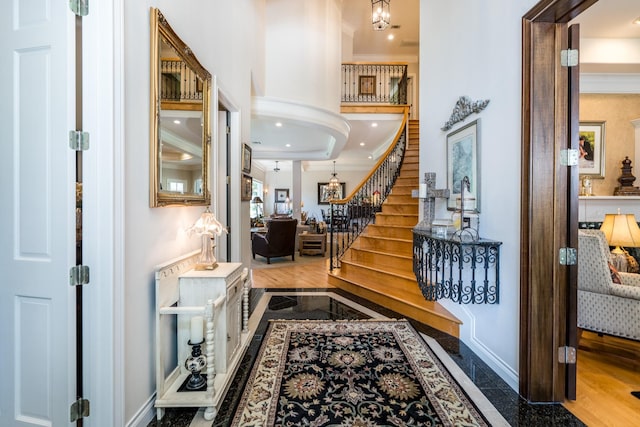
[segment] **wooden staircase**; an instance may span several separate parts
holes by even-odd
[[[369,224],[347,251],[341,261],[341,267],[329,272],[329,283],[335,286],[454,336],[458,338],[460,321],[437,302],[427,301],[422,295],[413,272],[413,237],[412,230],[418,221],[419,199],[411,196],[412,190],[419,189],[419,120],[409,120],[409,142],[399,176],[380,212],[376,214],[375,224]]]

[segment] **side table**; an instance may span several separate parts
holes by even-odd
[[[305,233],[303,234],[299,234],[299,249],[300,255],[324,255],[326,251],[326,233],[320,234]]]

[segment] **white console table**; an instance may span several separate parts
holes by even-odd
[[[155,405],[158,420],[162,419],[165,407],[205,407],[205,420],[213,420],[248,345],[247,321],[249,281],[247,269],[242,269],[242,263],[219,263],[217,269],[200,271],[193,269],[198,252],[158,267],[156,274],[156,385],[157,389]],[[191,318],[196,315],[204,317],[205,330],[202,351],[208,362],[202,373],[207,375],[207,386],[205,391],[177,391],[191,374],[185,367],[185,361],[192,351],[189,343]]]

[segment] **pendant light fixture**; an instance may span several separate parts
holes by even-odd
[[[381,31],[386,29],[390,23],[390,0],[372,0],[372,19],[373,29],[377,31]]]
[[[339,196],[340,184],[335,169],[335,165],[336,161],[334,159],[333,164],[333,172],[328,184],[328,188],[332,196],[331,198],[338,198]]]
[[[280,171],[280,168],[278,166],[278,161],[274,162],[276,163],[276,165],[274,169],[273,169],[276,173]]]

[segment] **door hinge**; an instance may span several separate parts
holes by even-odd
[[[76,286],[88,284],[90,280],[90,269],[88,266],[80,265],[76,265],[70,269],[69,277],[70,277],[70,286]]]
[[[562,346],[564,347],[559,347],[558,352],[558,359],[559,363],[566,364],[576,364],[576,348],[568,346]]]
[[[87,16],[89,12],[89,0],[69,0],[69,6],[72,12],[79,16]]]
[[[577,250],[574,248],[567,247],[565,248],[560,248],[559,253],[559,259],[560,265],[577,265]]]
[[[573,67],[578,65],[579,61],[579,51],[576,49],[568,49],[566,50],[561,50],[561,65],[564,67]]]
[[[226,126],[226,134],[230,134],[231,133],[231,129],[230,126]]]
[[[577,166],[579,161],[579,151],[576,149],[564,149],[560,151],[560,164],[563,166]]]
[[[70,408],[70,421],[75,423],[78,419],[89,417],[90,413],[90,401],[86,399],[81,398],[74,402],[73,402]]]
[[[79,151],[84,151],[89,149],[89,133],[85,132],[72,130],[73,131],[69,131],[69,146],[72,150]]]

